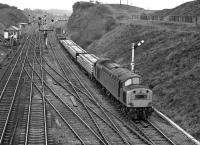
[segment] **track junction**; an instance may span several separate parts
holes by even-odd
[[[56,34],[52,33],[49,36],[48,50],[46,49],[43,39],[43,35],[32,25],[29,31],[22,40],[21,44],[15,52],[0,79],[0,145],[9,145],[13,144],[26,145],[30,144],[45,145],[70,144],[71,145],[79,144],[88,145],[88,144],[95,145],[103,144],[104,145],[190,145],[195,145],[196,143],[175,128],[157,114],[153,114],[149,120],[143,121],[133,121],[122,113],[116,103],[103,92],[95,83],[91,81],[75,63],[61,46],[56,38]]]

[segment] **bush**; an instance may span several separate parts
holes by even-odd
[[[76,2],[73,6],[73,11],[77,10],[78,9],[86,9],[93,6],[94,4],[93,3],[83,2]]]
[[[5,4],[0,4],[0,9],[7,8],[11,7],[10,6]]]
[[[113,29],[113,27],[116,23],[115,19],[111,17],[109,17],[105,25],[105,29],[107,32]]]

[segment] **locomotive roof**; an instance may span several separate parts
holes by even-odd
[[[103,58],[100,59],[96,62],[104,66],[110,70],[116,69],[116,68],[120,67],[120,65],[109,59],[105,58],[101,59]]]
[[[149,88],[149,87],[145,85],[136,85],[132,84],[128,86],[123,87],[125,88],[123,89],[128,91],[129,90],[140,88],[150,89]]]
[[[123,82],[131,78],[137,77],[141,78],[141,76],[137,74],[132,72],[129,70],[125,68],[120,67],[116,69],[113,71],[114,76],[115,75],[116,76]]]
[[[129,79],[129,78],[140,77],[141,79],[141,76],[137,74],[132,72],[129,70],[125,68],[120,67],[120,65],[113,61],[112,60],[103,58],[103,59],[98,60],[97,63],[98,63],[104,66],[110,71],[112,72],[112,74],[118,78],[119,78],[120,81],[123,82]]]

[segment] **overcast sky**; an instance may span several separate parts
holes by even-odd
[[[72,5],[77,1],[81,1],[79,0],[0,0],[0,3],[9,4],[9,5],[16,6],[21,9],[27,8],[36,9],[36,8],[41,9],[59,9],[72,10]],[[172,8],[177,6],[181,4],[193,0],[128,0],[129,4],[147,9],[156,10],[158,10],[168,8]],[[118,3],[121,1],[119,0],[99,0],[100,2],[107,3]],[[123,4],[127,4],[127,0],[121,0]],[[88,0],[81,0],[84,1],[90,1]]]

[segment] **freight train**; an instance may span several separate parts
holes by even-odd
[[[89,54],[83,49],[71,40],[66,38],[65,40],[58,40],[64,48],[70,55],[73,60],[84,69],[87,74],[91,79],[99,84],[105,91],[106,89],[106,94],[114,98],[120,104],[121,110],[133,119],[147,119],[151,114],[153,109],[151,105],[152,103],[152,90],[142,84],[142,79],[140,75],[134,73],[127,69],[122,67],[118,64],[110,59],[96,57],[94,54]]]

